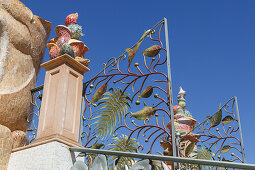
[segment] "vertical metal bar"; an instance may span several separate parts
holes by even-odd
[[[238,106],[237,97],[236,96],[234,97],[235,101],[236,111],[238,120],[239,130],[240,136],[241,146],[243,159],[243,163],[247,162],[245,160],[245,156],[243,142],[242,132],[241,128],[241,124],[240,119]]]
[[[83,112],[85,108],[85,100],[83,96],[82,99],[81,108],[80,121],[79,136],[79,142],[82,146],[82,140],[81,137],[83,136],[81,136],[83,132]]]
[[[172,92],[171,75],[170,59],[170,55],[169,51],[170,51],[169,47],[168,30],[167,20],[168,19],[164,18],[165,32],[165,37],[167,53],[167,61],[168,77],[168,86],[170,102],[170,109],[171,121],[172,141],[173,152],[173,156],[176,157],[176,146],[175,135],[174,122],[173,105]]]

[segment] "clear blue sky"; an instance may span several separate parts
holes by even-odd
[[[66,16],[71,13],[78,12],[79,14],[78,24],[82,25],[85,35],[82,39],[91,50],[85,56],[91,60],[90,66],[91,70],[85,77],[86,81],[101,69],[100,63],[106,62],[108,58],[118,56],[128,47],[132,46],[139,38],[145,29],[148,29],[164,17],[168,19],[172,73],[173,91],[174,96],[177,96],[179,86],[182,86],[187,92],[188,109],[190,110],[195,118],[201,116],[205,117],[205,114],[214,113],[220,103],[224,103],[233,96],[237,96],[238,100],[244,138],[246,157],[248,163],[255,163],[255,149],[254,144],[255,136],[254,132],[255,120],[254,112],[255,98],[255,77],[254,79],[255,69],[254,65],[255,61],[255,0],[245,0],[241,1],[233,0],[215,0],[211,1],[207,0],[185,0],[137,1],[133,0],[125,1],[96,1],[73,0],[69,1],[65,0],[43,0],[31,1],[23,0],[22,2],[26,5],[37,15],[51,22],[53,26],[50,39],[56,36],[54,29],[56,25],[64,25],[64,21]],[[45,72],[42,68],[38,82],[39,85],[43,84],[44,76]],[[46,49],[45,61],[49,61],[48,52]]]

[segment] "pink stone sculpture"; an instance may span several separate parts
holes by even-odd
[[[33,14],[31,10],[18,0],[1,0],[0,7],[0,125],[5,128],[0,128],[0,134],[3,134],[7,127],[12,132],[24,132],[20,137],[14,139],[22,141],[13,141],[20,144],[14,147],[18,147],[23,146],[25,141],[22,137],[28,128],[30,123],[26,120],[32,111],[31,98],[31,94],[30,90],[34,87],[40,69],[40,65],[43,60],[46,42],[49,36],[51,28],[51,23],[48,22]],[[10,144],[0,145],[0,153],[8,148]],[[8,137],[0,138],[0,143],[3,143],[3,140]],[[8,161],[9,157],[7,156],[4,161]],[[1,170],[1,163],[0,168]]]

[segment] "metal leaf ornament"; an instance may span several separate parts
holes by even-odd
[[[91,147],[93,149],[99,149],[103,147],[104,146],[106,146],[102,143],[96,143],[98,142],[94,143]]]
[[[100,86],[93,96],[91,102],[89,103],[94,103],[98,101],[103,98],[103,96],[107,89],[107,83],[105,83],[101,86]]]
[[[143,120],[147,119],[151,117],[155,114],[156,110],[156,108],[151,107],[147,106],[144,102],[144,108],[141,110],[134,113],[131,113],[130,119],[132,117],[134,117],[139,120]]]
[[[185,151],[185,156],[189,156],[194,149],[195,147],[195,142],[191,142],[187,147]]]
[[[139,40],[133,49],[129,48],[128,48],[125,50],[128,54],[128,59],[129,63],[131,63],[135,55],[143,40],[146,34],[146,31]]]
[[[128,136],[123,134],[119,137],[115,137],[111,139],[113,139],[113,141],[112,143],[108,145],[108,146],[112,147],[108,150],[114,151],[131,152],[136,152],[138,151],[139,143],[135,140],[137,139],[132,138],[128,138]],[[113,160],[117,160],[115,159],[119,158],[117,162],[109,164],[111,165],[109,166],[115,166],[117,170],[122,169],[123,165],[125,165],[128,167],[132,166],[132,165],[135,161],[135,159],[130,157],[124,157],[112,156],[109,160],[110,163]]]
[[[215,114],[214,116],[210,118],[210,127],[215,127],[219,125],[222,119],[222,110],[220,108],[222,106],[219,106],[219,109]]]
[[[228,152],[231,148],[231,146],[227,145],[223,146],[223,147],[220,151],[220,153],[224,153]]]
[[[161,49],[162,48],[158,45],[154,45],[146,49],[143,53],[143,55],[147,56],[148,57],[153,57],[157,56]]]
[[[224,117],[222,121],[222,123],[227,124],[233,121],[235,119],[233,117],[228,115],[229,116]]]
[[[106,138],[113,133],[113,132],[116,127],[117,123],[122,121],[123,116],[126,114],[128,107],[130,107],[129,100],[128,102],[127,96],[130,94],[126,93],[123,94],[121,89],[119,87],[118,89],[108,90],[112,92],[106,92],[100,103],[99,102],[97,107],[101,107],[94,113],[95,117],[94,116],[93,120],[97,119],[94,123],[92,123],[96,125],[94,131],[97,133],[98,137]]]
[[[152,86],[148,86],[148,88],[147,86],[143,92],[142,91],[141,97],[144,98],[148,98],[152,95],[153,91],[153,87]]]

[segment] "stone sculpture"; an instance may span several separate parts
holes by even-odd
[[[31,94],[30,90],[34,87],[40,69],[40,65],[43,60],[45,48],[45,44],[49,36],[51,28],[51,23],[48,22],[33,14],[31,10],[18,0],[0,0],[0,159],[0,166],[3,170],[7,165],[12,148],[24,146],[27,141],[26,131],[29,127],[29,122],[32,118],[31,114],[32,110],[31,99]]]
[[[72,57],[77,61],[86,66],[90,65],[90,60],[88,59],[84,59],[84,56],[86,52],[88,52],[89,48],[81,41],[78,40],[83,36],[83,35],[81,26],[77,24],[78,14],[79,13],[74,13],[76,14],[71,14],[66,17],[65,21],[65,25],[58,25],[55,29],[55,31],[57,35],[57,37],[52,39],[47,43],[47,47],[49,50],[49,55],[51,59],[53,59],[64,54],[67,54]]]

